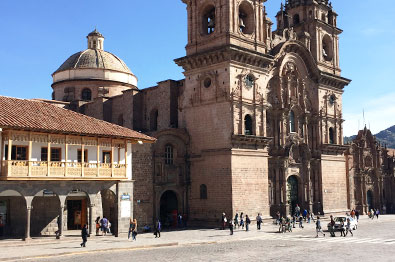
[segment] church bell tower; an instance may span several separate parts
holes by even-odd
[[[188,19],[188,34],[187,55],[198,53],[217,47],[228,45],[235,45],[266,54],[268,44],[268,40],[272,30],[266,26],[266,15],[263,4],[266,0],[195,0],[181,0],[187,5]]]
[[[341,71],[339,61],[339,36],[343,31],[337,27],[337,14],[334,10],[329,0],[288,0],[277,15],[276,17],[278,26],[277,33],[281,33],[284,29],[291,28],[297,33],[298,39],[303,39],[314,58],[320,70],[335,75],[340,76]]]

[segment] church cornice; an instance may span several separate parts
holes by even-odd
[[[321,71],[320,74],[319,83],[333,88],[333,87],[337,89],[344,89],[344,87],[350,84],[352,80],[339,76],[324,72]]]
[[[182,67],[186,71],[192,70],[224,62],[233,62],[245,64],[263,69],[268,70],[270,65],[273,61],[273,57],[272,56],[253,51],[233,45],[229,45],[224,47],[218,48],[188,56],[180,58],[174,60],[176,64]]]

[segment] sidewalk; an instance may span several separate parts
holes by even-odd
[[[42,258],[56,256],[114,251],[168,247],[205,244],[211,244],[236,241],[242,241],[263,238],[271,234],[278,234],[278,226],[270,223],[265,223],[260,231],[257,230],[255,224],[251,225],[249,233],[241,229],[235,231],[233,236],[229,236],[229,230],[207,229],[191,229],[180,231],[162,232],[161,238],[155,238],[153,233],[139,234],[136,241],[128,241],[127,236],[121,236],[117,238],[112,236],[95,236],[88,239],[86,248],[80,248],[81,237],[65,237],[59,240],[52,238],[44,238],[34,239],[28,242],[17,240],[4,240],[0,241],[0,261],[12,261],[20,259],[35,258]],[[296,234],[315,235],[315,224],[304,223],[304,229],[299,229],[297,224],[293,233],[285,233],[288,234]],[[379,222],[391,221],[395,221],[395,216],[381,216]],[[368,217],[362,217],[360,220],[368,223]]]

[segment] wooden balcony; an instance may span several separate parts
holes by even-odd
[[[69,162],[48,162],[38,161],[2,160],[2,166],[0,180],[122,180],[127,179],[126,165],[124,164],[81,163]]]

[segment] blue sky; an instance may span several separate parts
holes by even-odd
[[[155,0],[151,1],[123,0],[112,1],[100,0],[69,0],[65,1],[55,0],[0,0],[0,95],[27,98],[51,98],[51,74],[71,55],[86,48],[86,35],[96,27],[106,37],[104,48],[122,58],[139,79],[139,88],[146,88],[166,79],[183,79],[181,68],[174,64],[173,59],[184,56],[187,33],[185,5],[179,0]],[[358,129],[363,127],[362,111],[365,110],[365,122],[375,133],[395,124],[395,92],[391,77],[395,75],[395,67],[392,62],[395,58],[395,23],[392,16],[395,11],[393,0],[372,0],[356,1],[332,0],[333,6],[339,15],[338,26],[344,30],[340,40],[340,59],[343,76],[354,80],[345,90],[343,101],[343,109],[345,121],[344,130],[345,135],[356,134]],[[279,9],[281,0],[267,0],[266,5],[268,14],[274,22],[274,16]]]

